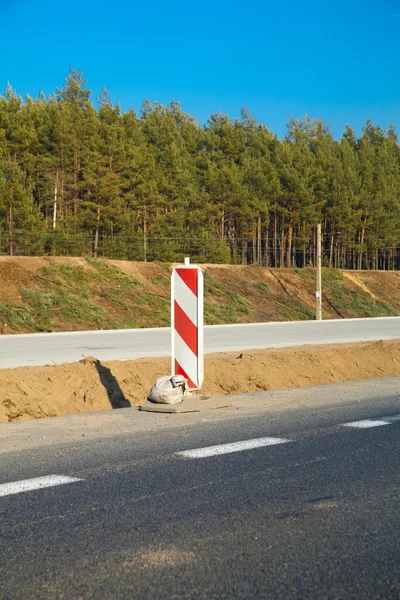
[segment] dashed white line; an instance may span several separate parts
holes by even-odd
[[[272,437],[266,437],[264,438],[259,438],[225,444],[211,446],[184,451],[176,452],[176,455],[186,458],[203,458],[253,449],[268,446],[287,443],[292,440]]]
[[[400,415],[394,415],[392,416],[386,417],[378,419],[371,419],[363,420],[352,422],[342,424],[343,426],[348,427],[364,429],[382,426],[389,425],[395,422],[400,420]]]
[[[392,415],[394,416],[385,417],[385,420],[389,421],[390,423],[398,421],[400,421],[400,415]]]
[[[364,429],[369,428],[387,425],[391,424],[388,422],[390,421],[382,420],[363,420],[359,421],[353,422],[343,424],[343,426],[348,427]]]
[[[29,479],[6,483],[0,485],[0,497],[31,491],[39,489],[62,485],[75,482],[82,481],[82,479],[60,475],[49,475],[51,476],[46,476]]]

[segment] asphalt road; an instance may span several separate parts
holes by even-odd
[[[170,354],[170,328],[152,328],[146,329],[16,335],[0,335],[0,368],[24,366],[36,366],[55,363],[74,362],[80,360],[84,354],[94,356],[99,360],[117,360],[134,359],[149,356],[165,356]],[[311,344],[346,343],[400,338],[400,317],[385,317],[383,318],[288,322],[207,326],[204,330],[204,340],[205,352],[223,352],[262,348],[273,348]]]
[[[260,409],[251,413],[218,411],[196,415],[150,415],[129,409],[131,431],[89,441],[73,439],[29,450],[2,452],[0,464],[0,596],[1,600],[55,599],[183,598],[354,599],[400,599],[400,400],[397,380],[391,379],[380,396],[377,382],[288,391],[288,406],[261,408],[272,395],[260,393]],[[54,474],[75,479],[62,485],[18,494],[17,480],[30,480]],[[310,401],[320,396],[321,406],[293,408],[296,394],[309,394]],[[194,458],[190,451],[207,448],[208,457]],[[240,448],[231,444],[246,441]]]

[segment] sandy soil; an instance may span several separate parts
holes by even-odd
[[[0,422],[91,412],[140,405],[146,400],[146,395],[158,376],[169,374],[169,358],[149,358],[132,361],[113,361],[101,363],[94,358],[89,358],[78,363],[0,370]],[[228,394],[290,388],[358,380],[400,376],[400,340],[393,341],[327,346],[315,346],[276,350],[247,351],[242,354],[226,353],[207,355],[205,359],[205,381],[201,391],[205,393]]]

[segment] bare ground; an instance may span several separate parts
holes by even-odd
[[[0,258],[0,333],[26,333],[40,331],[66,331],[165,326],[169,324],[171,265],[164,264],[62,257],[4,257]],[[315,269],[275,269],[238,265],[206,265],[201,265],[205,278],[205,324],[242,323],[312,319],[315,315]],[[364,271],[338,271],[323,268],[323,318],[378,317],[400,315],[400,272]]]
[[[102,363],[90,357],[77,363],[0,370],[0,422],[12,421],[99,411],[131,406],[140,406],[146,399],[147,393],[157,377],[170,372],[170,358],[149,358],[132,361],[113,361]],[[302,347],[276,350],[249,351],[242,353],[222,353],[205,355],[205,380],[201,392],[206,393],[227,394],[301,387],[323,384],[400,376],[400,340],[368,343]]]

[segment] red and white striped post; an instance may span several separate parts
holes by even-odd
[[[190,389],[200,389],[204,376],[203,309],[203,277],[201,269],[197,266],[191,265],[189,258],[185,258],[185,265],[174,267],[171,278],[171,310],[172,374],[181,374],[188,380]]]

